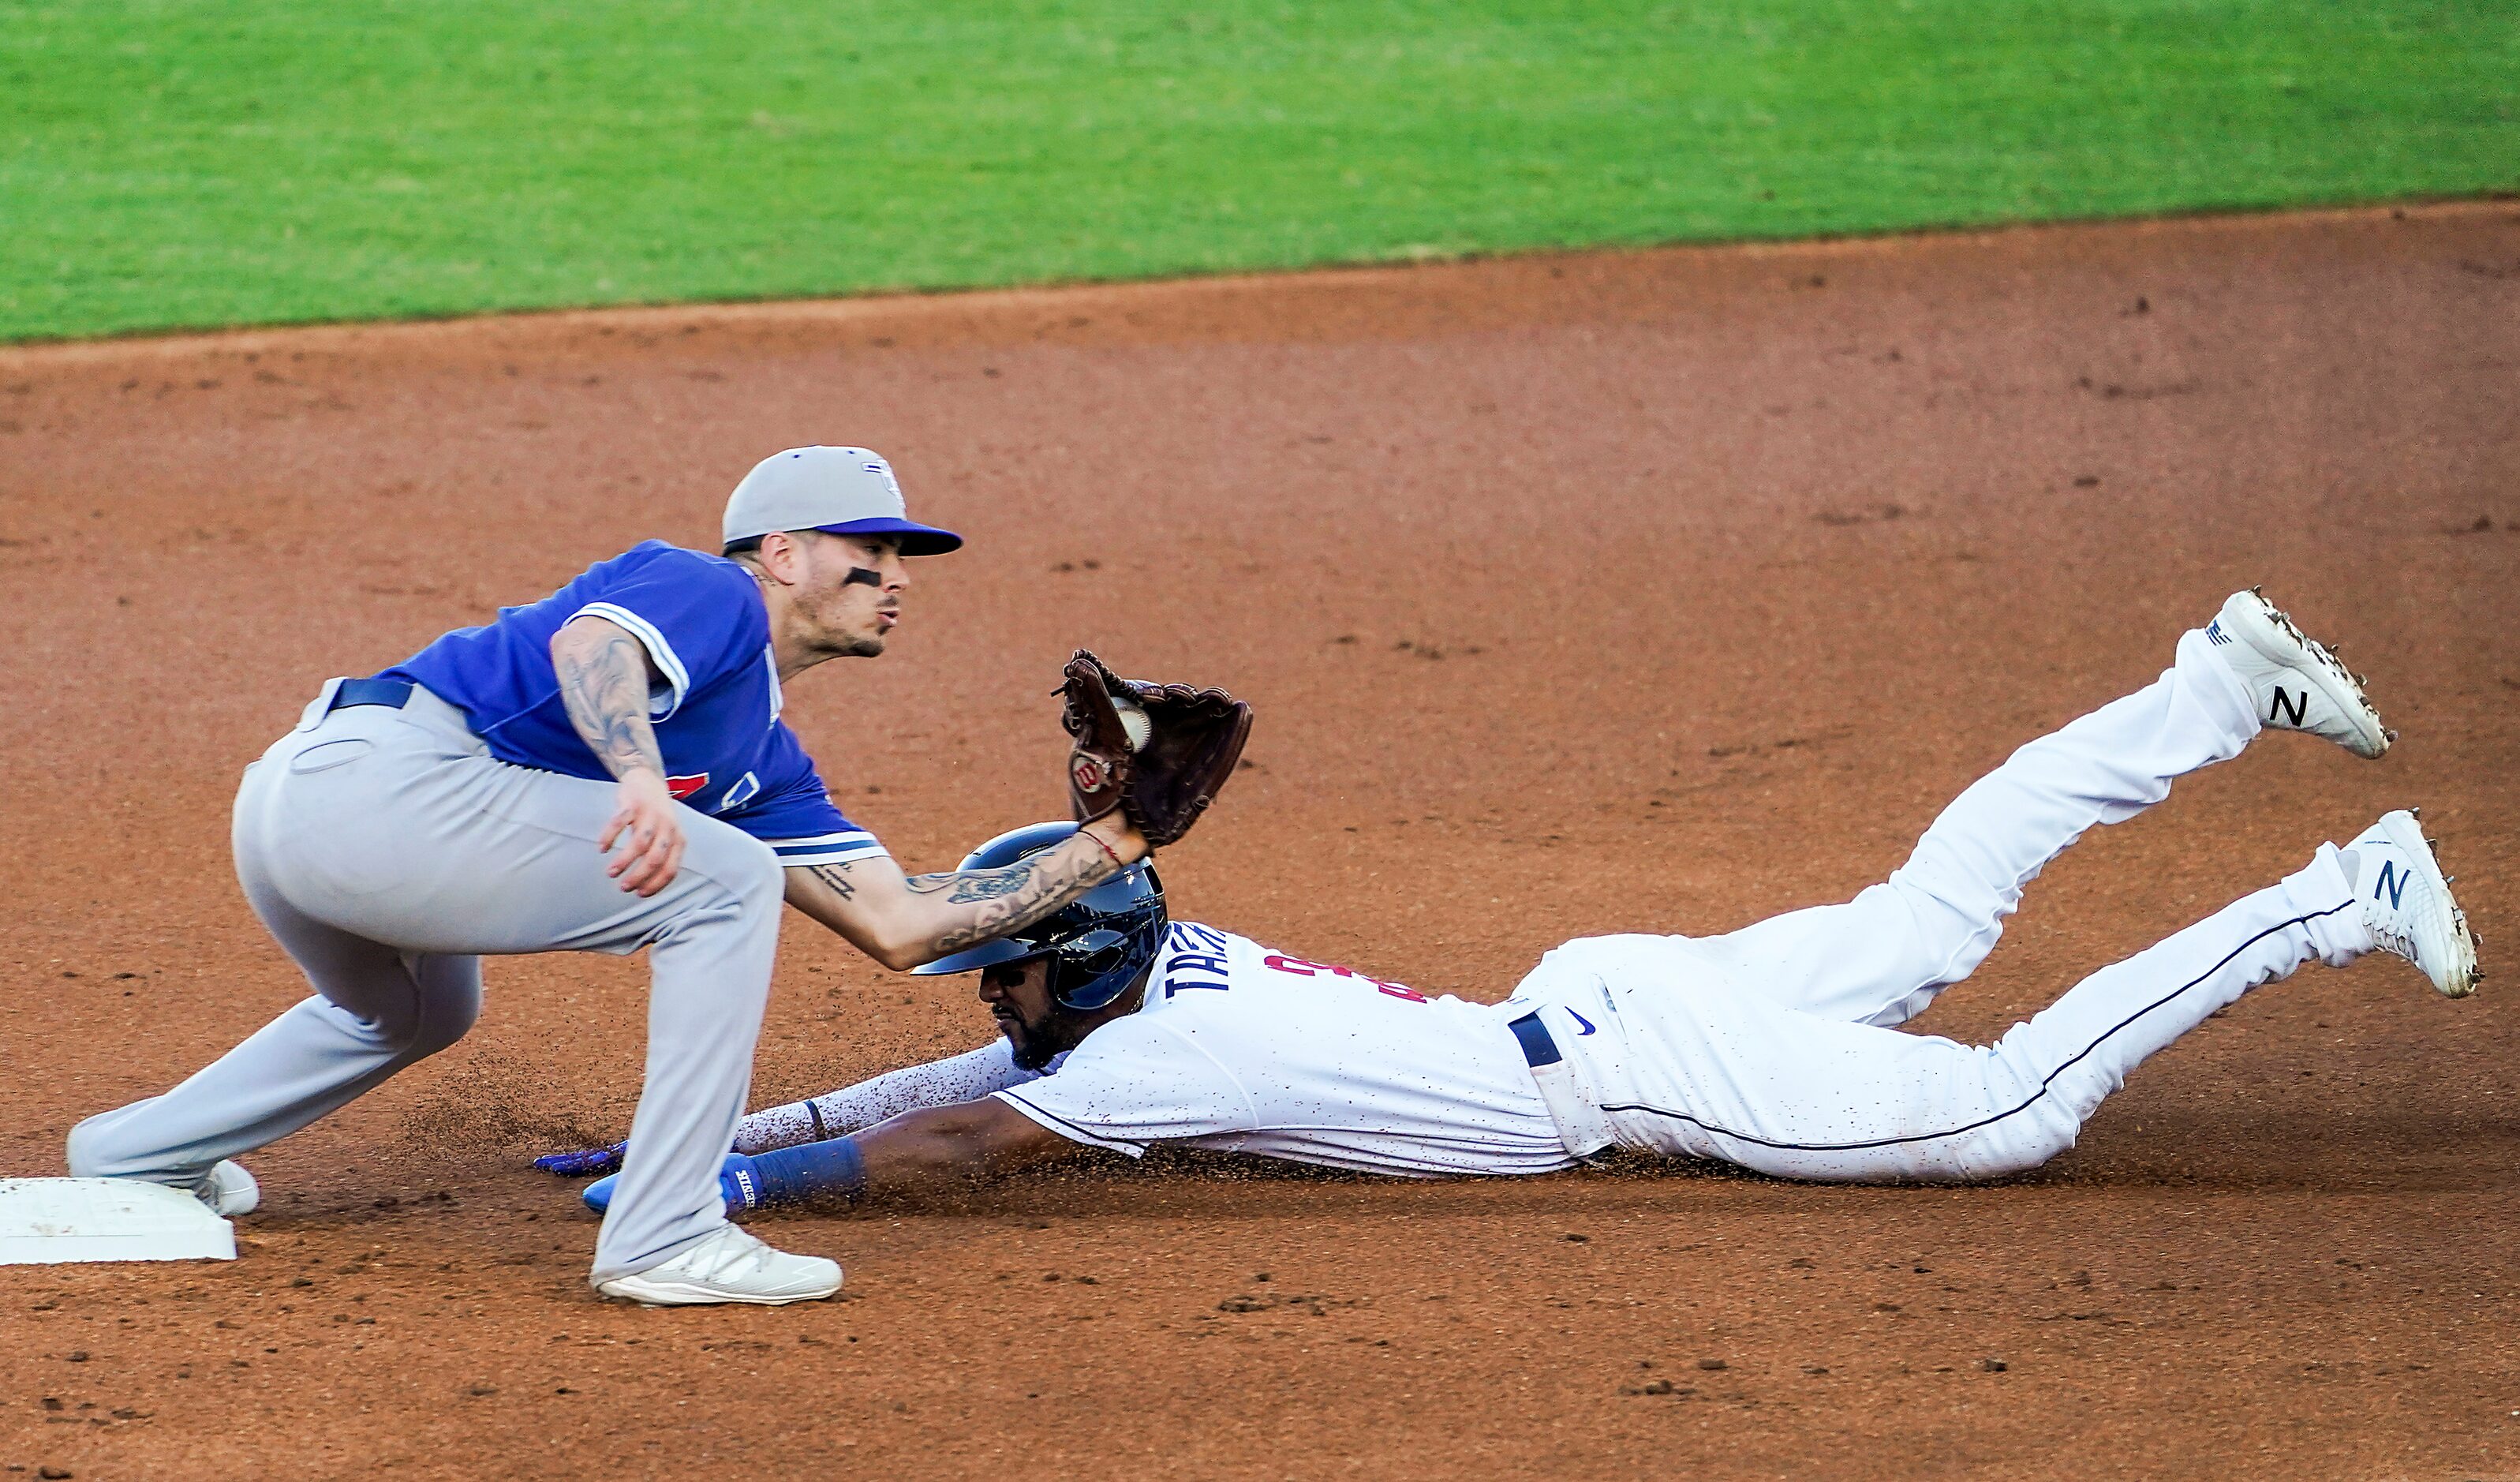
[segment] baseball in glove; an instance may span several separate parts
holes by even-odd
[[[1090,651],[1078,650],[1065,668],[1063,725],[1075,742],[1069,761],[1070,791],[1078,823],[1089,823],[1119,808],[1153,847],[1167,846],[1185,835],[1235,769],[1251,726],[1251,706],[1220,689],[1122,680]]]

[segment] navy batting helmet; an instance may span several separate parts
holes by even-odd
[[[1044,956],[1050,959],[1049,988],[1054,1001],[1071,1010],[1092,1010],[1110,1005],[1143,974],[1161,949],[1169,925],[1163,891],[1150,860],[1140,861],[1016,933],[911,969],[920,975],[954,974]],[[962,863],[965,870],[999,868],[1058,844],[1079,831],[1074,823],[1058,822],[1026,826],[987,841]]]

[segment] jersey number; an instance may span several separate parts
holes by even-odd
[[[1273,954],[1265,957],[1263,966],[1276,970],[1308,977],[1327,975],[1372,984],[1382,994],[1414,1003],[1423,1004],[1430,1002],[1424,995],[1403,984],[1361,974],[1346,966],[1323,964]]]

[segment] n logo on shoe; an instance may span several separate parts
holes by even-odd
[[[2383,861],[2375,884],[2374,899],[2379,900],[2385,891],[2391,909],[2401,909],[2403,892],[2408,876],[2405,872],[2398,870],[2393,861]]]
[[[2309,695],[2307,690],[2296,696],[2279,686],[2272,691],[2268,724],[2280,724],[2298,727],[2305,722]]]

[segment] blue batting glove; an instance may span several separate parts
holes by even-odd
[[[720,1187],[728,1217],[733,1218],[758,1207],[758,1182],[753,1173],[751,1157],[730,1152],[723,1161],[720,1174]],[[582,1191],[582,1199],[590,1210],[602,1215],[608,1210],[618,1174],[597,1180]]]
[[[533,1166],[542,1172],[561,1177],[582,1177],[587,1175],[615,1173],[620,1169],[626,1145],[625,1141],[605,1147],[550,1154],[535,1158]]]

